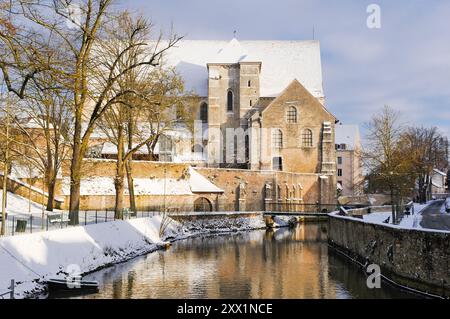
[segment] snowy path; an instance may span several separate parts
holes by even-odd
[[[445,213],[445,210],[443,209],[445,201],[443,200],[437,200],[426,208],[422,213],[423,217],[421,224],[421,226],[424,228],[440,230],[450,230],[450,214]]]
[[[409,229],[424,229],[429,227],[422,225],[422,221],[424,217],[423,214],[427,209],[429,207],[434,205],[434,202],[430,202],[426,204],[414,204],[414,214],[409,216],[405,215],[404,217],[397,226],[400,228]],[[386,212],[382,212],[374,213],[367,215],[363,217],[364,221],[372,223],[381,224],[393,215],[391,211]],[[445,228],[440,230],[446,230]]]

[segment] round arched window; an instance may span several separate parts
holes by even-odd
[[[227,97],[227,111],[229,112],[233,112],[233,93],[230,88],[230,90],[228,90]]]
[[[313,134],[311,130],[309,129],[305,129],[302,134],[302,146],[305,147],[312,147],[313,145]]]
[[[292,106],[288,108],[287,115],[287,121],[289,124],[293,124],[297,123],[297,111],[296,107]]]

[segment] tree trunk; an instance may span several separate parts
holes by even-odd
[[[117,168],[117,174],[115,180],[115,188],[116,192],[115,205],[115,219],[123,219],[123,214],[124,202],[123,198],[124,192],[124,178],[125,172],[123,163],[120,164],[118,163],[123,161],[118,161]]]
[[[427,184],[426,195],[427,195],[426,197],[426,201],[432,200],[432,180],[430,175],[428,173],[427,175]]]
[[[50,178],[47,187],[48,193],[47,206],[46,210],[50,212],[53,212],[54,208],[55,192],[56,182],[56,178],[52,178],[54,177]]]
[[[115,190],[116,191],[115,206],[115,219],[123,219],[123,215],[124,201],[123,197],[124,195],[124,190],[125,168],[125,164],[123,159],[124,157],[124,135],[123,128],[120,124],[118,131],[118,143],[117,147],[118,151],[118,158],[116,164]]]
[[[426,201],[426,192],[425,183],[425,179],[424,177],[420,177],[419,180],[419,200],[421,204],[425,203]]]
[[[392,224],[395,224],[396,214],[396,202],[394,194],[394,191],[392,187],[391,188],[390,194],[391,198],[392,212],[392,217],[391,215],[392,220]]]
[[[137,210],[135,196],[134,188],[134,184],[132,172],[132,165],[133,157],[131,156],[129,160],[126,163],[127,182],[128,184],[129,194],[130,208],[133,213],[133,214],[137,215]],[[128,122],[128,150],[134,149],[133,148],[134,125],[134,123],[132,118],[132,114],[131,110],[128,114],[129,117]]]
[[[82,162],[81,145],[81,124],[77,122],[75,125],[74,144],[71,165],[71,176],[70,195],[69,218],[70,220],[69,225],[79,225],[79,218],[80,196],[81,169]]]
[[[129,192],[130,207],[131,211],[135,214],[137,214],[137,210],[136,203],[134,188],[134,183],[132,173],[132,161],[131,159],[127,161],[126,166],[127,179]]]

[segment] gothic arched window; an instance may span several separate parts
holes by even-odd
[[[294,106],[290,106],[287,112],[287,121],[289,124],[293,124],[297,123],[297,110]]]
[[[312,147],[313,145],[313,134],[311,130],[309,129],[305,129],[302,134],[302,146],[305,147]]]
[[[203,123],[207,123],[208,121],[208,107],[207,103],[203,102],[200,107],[200,119],[202,122]]]
[[[233,92],[230,90],[228,90],[227,97],[227,111],[229,112],[233,112]]]

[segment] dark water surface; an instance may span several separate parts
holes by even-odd
[[[155,298],[270,298],[284,298],[288,299],[313,298],[341,299],[354,298],[415,298],[415,296],[403,292],[384,283],[381,289],[368,289],[366,285],[366,276],[357,266],[338,255],[327,246],[327,225],[319,223],[297,225],[296,229],[281,229],[274,231],[253,231],[242,233],[199,237],[177,242],[168,251],[159,251],[95,273],[85,277],[86,280],[96,280],[100,282],[100,293],[81,297],[83,298],[118,298],[122,299]]]

